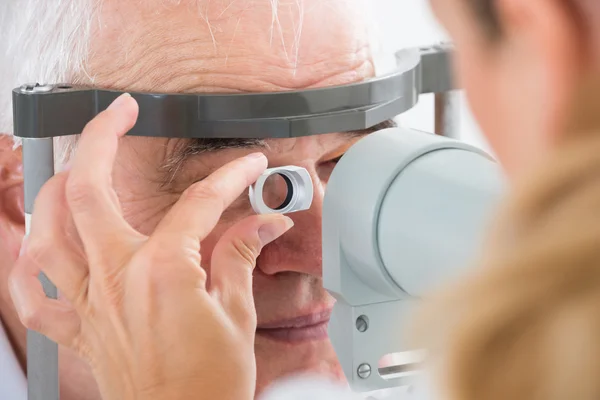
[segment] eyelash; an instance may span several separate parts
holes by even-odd
[[[332,163],[334,164],[337,164],[341,159],[344,155],[342,155],[334,159],[327,161]]]

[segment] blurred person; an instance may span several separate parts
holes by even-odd
[[[293,90],[354,83],[376,75],[376,48],[368,16],[367,1],[355,0],[281,2],[269,0],[218,1],[200,0],[148,0],[143,2],[115,0],[7,0],[0,3],[0,134],[1,199],[0,212],[0,341],[11,344],[0,348],[0,359],[11,379],[0,379],[0,398],[24,399],[26,362],[26,334],[9,297],[7,279],[18,255],[25,229],[23,206],[23,182],[20,150],[12,141],[11,89],[27,82],[69,83],[129,91],[198,93],[219,92],[261,92]],[[278,377],[307,371],[335,380],[344,379],[326,332],[333,301],[321,284],[321,209],[324,190],[335,163],[354,142],[377,128],[362,132],[338,133],[295,139],[269,140],[183,140],[130,137],[121,139],[112,178],[125,220],[139,233],[149,236],[188,187],[231,161],[260,150],[267,158],[269,167],[297,165],[308,169],[316,188],[311,210],[292,215],[295,229],[263,250],[255,268],[253,284],[258,326],[256,332],[257,394]],[[61,346],[60,362],[62,399],[99,399],[91,372],[76,354]],[[210,274],[213,249],[227,230],[253,213],[246,196],[241,196],[225,211],[216,227],[202,242],[202,266]],[[56,140],[56,171],[62,170],[77,148],[77,137],[66,137]]]
[[[591,400],[599,397],[600,323],[598,308],[600,301],[600,228],[596,218],[600,203],[600,2],[592,0],[431,0],[432,7],[457,44],[456,72],[480,124],[512,182],[513,191],[501,212],[473,275],[442,295],[427,312],[419,333],[425,335],[420,343],[434,350],[432,360],[441,398],[450,400],[501,399],[566,399]]]

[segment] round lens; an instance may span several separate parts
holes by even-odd
[[[266,206],[274,210],[280,210],[286,207],[291,201],[293,193],[293,186],[291,181],[287,176],[280,174],[271,174],[266,180],[263,189],[263,200]]]

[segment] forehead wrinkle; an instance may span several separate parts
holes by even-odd
[[[362,33],[362,22],[348,23],[345,30],[322,26],[322,20],[326,18],[333,3],[337,4],[338,17],[346,21],[351,12],[341,5],[351,5],[360,1],[339,0],[320,3],[315,0],[279,1],[272,4],[270,0],[242,0],[221,2],[202,0],[175,1],[163,0],[157,11],[144,5],[134,8],[126,1],[105,11],[103,26],[96,44],[91,71],[100,85],[125,90],[151,90],[167,91],[174,88],[160,88],[169,85],[170,75],[187,75],[197,80],[193,86],[219,86],[240,74],[260,82],[272,83],[273,87],[290,88],[310,87],[330,76],[343,74],[350,69],[361,69],[369,55],[364,49],[368,45]],[[320,37],[318,46],[302,40],[302,58],[291,59],[285,46],[273,39],[269,44],[269,27],[259,23],[264,19],[266,24],[274,6],[278,7],[276,15],[282,26],[279,33],[287,37],[286,42],[300,43],[299,37],[307,34]],[[300,34],[298,15],[305,8],[309,8],[311,17],[303,17],[306,25]],[[246,15],[241,23],[242,15],[249,10],[252,15]],[[300,45],[293,48],[299,56]],[[199,10],[189,11],[194,4]],[[288,12],[289,8],[301,10]],[[253,38],[252,43],[248,43],[248,37]],[[215,50],[214,40],[219,44]],[[109,0],[113,5],[117,0]]]

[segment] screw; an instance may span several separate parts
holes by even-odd
[[[51,85],[35,83],[36,84],[26,84],[22,86],[21,87],[21,91],[28,93],[42,93],[49,92],[53,90],[53,86]]]
[[[362,379],[368,379],[371,374],[371,367],[369,364],[365,363],[359,365],[357,372],[358,376]]]
[[[358,331],[362,333],[363,332],[367,331],[368,327],[368,319],[366,316],[362,315],[363,316],[358,317],[356,321],[356,327]]]

